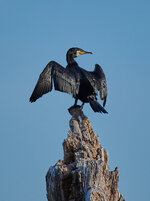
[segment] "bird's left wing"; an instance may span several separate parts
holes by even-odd
[[[78,92],[79,89],[78,88],[76,85],[76,80],[74,76],[70,71],[66,69],[56,62],[54,61],[50,61],[52,62],[49,62],[43,71],[40,75],[36,85],[32,94],[30,98],[30,102],[34,102],[44,94],[45,94],[51,91],[53,82],[54,82],[54,89],[62,92],[70,93],[75,97]]]
[[[98,91],[100,91],[100,98],[105,101],[103,101],[103,106],[105,106],[107,97],[107,84],[105,75],[103,70],[100,65],[96,64],[95,67],[94,71],[89,73],[92,75],[91,79],[92,79],[91,83],[93,83],[92,85],[97,88]]]

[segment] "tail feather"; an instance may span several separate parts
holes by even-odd
[[[107,113],[108,113],[98,102],[94,100],[90,100],[89,102],[91,107],[92,108],[94,112]]]

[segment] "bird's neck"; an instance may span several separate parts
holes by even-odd
[[[66,57],[67,63],[70,64],[76,63],[76,62],[72,56],[73,55],[67,54]]]

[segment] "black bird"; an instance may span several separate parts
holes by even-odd
[[[83,102],[82,107],[84,105],[83,104],[89,102],[94,112],[97,112],[106,113],[108,112],[104,109],[105,103],[106,105],[107,91],[107,87],[105,75],[101,67],[97,64],[96,63],[95,68],[92,72],[84,70],[83,68],[79,67],[77,63],[74,59],[75,58],[83,54],[92,54],[92,52],[87,52],[80,48],[70,48],[67,53],[66,56],[67,64],[66,68],[65,68],[56,62],[54,61],[50,61],[40,75],[36,85],[32,94],[30,98],[30,102],[34,102],[44,94],[45,94],[51,91],[52,89],[53,84],[54,84],[54,88],[59,91],[69,93],[75,98],[75,101],[74,106],[78,105],[77,104],[78,99]],[[97,101],[97,94],[98,90],[100,93],[100,97],[103,101],[103,108]]]

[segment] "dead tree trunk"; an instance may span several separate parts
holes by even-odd
[[[117,166],[114,171],[109,171],[109,155],[107,151],[103,148],[99,141],[99,139],[92,128],[90,121],[86,118],[82,116],[83,120],[79,120],[73,117],[70,121],[70,130],[68,133],[68,137],[64,140],[63,144],[64,154],[64,160],[59,160],[55,165],[50,167],[47,173],[46,177],[47,197],[48,201],[126,201],[123,197],[119,192],[118,188],[119,176],[119,169]]]

